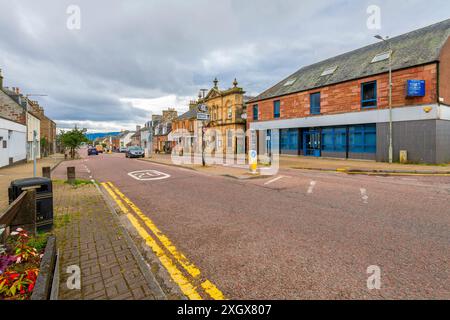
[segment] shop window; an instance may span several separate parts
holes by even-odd
[[[353,153],[376,153],[376,124],[371,124],[367,125],[353,126],[349,127],[349,151]]]
[[[294,151],[298,150],[299,143],[298,138],[299,140],[299,134],[298,129],[283,129],[281,130],[280,131],[280,149],[286,151]]]
[[[331,128],[322,128],[322,150],[330,152],[346,152],[347,140],[347,133],[345,127],[335,127]]]

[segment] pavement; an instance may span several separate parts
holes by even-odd
[[[109,196],[128,223],[127,228],[140,249],[150,266],[160,265],[156,280],[176,285],[185,296],[194,299],[450,299],[450,210],[448,206],[450,198],[450,176],[381,176],[349,175],[337,172],[302,170],[282,167],[277,175],[255,179],[231,179],[221,174],[171,166],[128,158],[121,154],[91,156],[77,163],[80,173],[99,182],[105,195]],[[366,286],[373,266],[380,269],[381,290],[371,290]]]
[[[156,279],[152,272],[152,267],[147,264],[125,228],[121,218],[104,196],[98,185],[91,183],[74,186],[63,183],[66,179],[66,167],[74,165],[78,168],[84,160],[74,160],[64,161],[64,155],[55,155],[54,157],[41,159],[37,164],[37,174],[41,177],[42,167],[50,166],[52,170],[54,205],[54,227],[52,232],[56,235],[58,249],[60,274],[58,296],[58,300],[149,300],[186,299],[178,290],[163,289]],[[1,169],[0,181],[2,189],[0,193],[0,208],[6,208],[8,204],[7,188],[12,180],[33,176],[33,163],[25,163]],[[71,290],[67,285],[68,278],[72,275],[68,269],[74,267],[79,267],[81,272],[81,285],[79,289]],[[78,170],[79,174],[77,178],[89,182],[89,173],[80,174],[82,170]]]
[[[293,169],[283,166],[276,175],[251,179],[237,179],[244,168],[234,167],[187,168],[134,159],[126,159],[124,154],[107,154],[88,157],[81,151],[81,159],[63,162],[53,171],[53,178],[64,180],[67,166],[75,166],[78,179],[93,180],[97,182],[75,188],[56,181],[55,186],[56,229],[61,257],[61,299],[264,299],[446,299],[450,299],[450,210],[450,177],[441,175],[409,176],[385,176],[351,175],[340,172]],[[81,266],[82,286],[80,291],[68,291],[64,284],[67,276],[63,271],[70,265]],[[380,289],[368,288],[368,281],[374,268],[380,271]],[[240,171],[234,178],[230,178],[235,169]]]
[[[75,187],[57,180],[54,184],[54,232],[57,238],[57,245],[59,252],[60,282],[58,300],[159,300],[166,299],[166,296],[153,276],[121,224],[120,219],[112,213],[101,193],[94,184]],[[67,282],[72,273],[68,271],[71,266],[79,267],[81,271],[81,289],[69,289]],[[56,168],[54,178],[64,179],[65,171]]]
[[[414,175],[418,174],[423,175],[450,175],[450,164],[434,165],[417,164],[383,163],[373,161],[320,158],[297,156],[285,156],[281,155],[279,165],[279,169],[295,169],[321,171],[334,171],[352,174],[403,174]],[[216,165],[204,167],[197,164],[183,164],[182,167],[219,175],[226,175],[241,179],[249,178],[248,170],[248,165]],[[174,165],[171,156],[166,154],[155,154],[150,158],[146,158],[141,160],[168,165]]]
[[[0,169],[0,211],[8,207],[8,188],[12,180],[33,177],[33,162],[27,162],[3,168]],[[37,160],[37,175],[40,176],[42,175],[42,167],[48,167],[55,168],[60,162],[64,160],[64,155],[60,154],[55,154],[48,157]]]

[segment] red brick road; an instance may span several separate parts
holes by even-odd
[[[242,181],[129,159],[120,154],[94,156],[82,163],[90,170],[82,173],[101,182],[111,181],[145,213],[172,241],[229,299],[368,299],[431,298],[450,299],[450,177],[384,177],[350,176],[340,174],[283,170],[280,174],[286,177],[270,183],[273,178]],[[168,179],[153,181],[139,181],[127,176],[130,171],[153,169],[172,175]],[[373,264],[381,268],[381,290],[367,290],[367,268]]]

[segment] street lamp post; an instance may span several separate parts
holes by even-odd
[[[205,141],[205,132],[208,125],[208,121],[206,120],[202,120],[202,166],[204,167],[206,166],[205,153],[206,142]],[[205,89],[200,89],[199,98],[199,100],[202,99],[201,106],[203,110],[201,110],[199,111],[206,112],[207,112],[206,106],[204,102],[205,97],[206,93],[209,90]]]
[[[380,36],[381,35],[377,35],[374,37],[388,44],[389,50],[389,84],[389,139],[389,149],[388,151],[389,163],[393,164],[393,124],[392,103],[392,89],[393,85],[392,80],[392,46],[388,36],[384,37]]]

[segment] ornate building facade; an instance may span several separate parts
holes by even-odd
[[[224,153],[245,153],[245,138],[246,122],[245,118],[246,110],[246,102],[245,91],[238,84],[237,80],[235,79],[231,88],[221,90],[218,85],[219,81],[215,78],[213,88],[211,88],[205,97],[200,97],[199,104],[206,104],[210,115],[210,121],[208,127],[215,129],[222,134],[215,137],[216,145],[216,150],[222,149]]]

